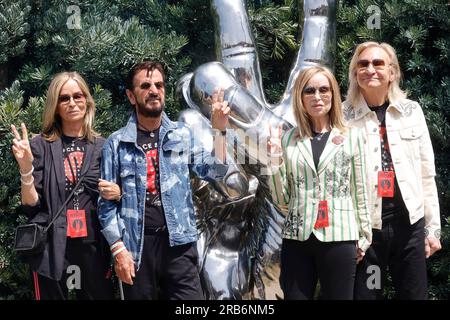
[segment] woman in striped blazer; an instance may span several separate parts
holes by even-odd
[[[359,130],[346,128],[343,123],[340,93],[338,85],[332,73],[324,67],[312,67],[302,71],[295,82],[293,96],[294,113],[298,126],[283,134],[273,135],[269,142],[269,149],[272,154],[273,174],[270,185],[273,198],[282,210],[287,211],[287,218],[283,232],[280,282],[286,299],[312,299],[319,279],[322,299],[352,299],[356,266],[371,242],[371,226],[365,182],[364,138]]]

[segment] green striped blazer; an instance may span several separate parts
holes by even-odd
[[[282,138],[283,162],[280,167],[273,171],[269,184],[273,199],[283,211],[288,213],[283,232],[283,238],[304,241],[308,239],[312,233],[322,242],[357,240],[360,248],[365,251],[370,245],[372,237],[370,216],[368,210],[368,201],[365,180],[365,166],[364,139],[362,133],[359,129],[351,129],[341,132],[337,128],[332,129],[325,147],[321,155],[317,170],[314,164],[310,138],[300,139],[298,128],[293,128],[285,133]],[[317,219],[319,201],[327,200],[328,206],[329,226],[318,229],[313,228]]]

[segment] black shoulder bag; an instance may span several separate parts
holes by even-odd
[[[20,254],[29,255],[35,255],[40,253],[43,251],[48,240],[48,230],[60,215],[73,195],[80,185],[84,177],[84,175],[79,178],[79,179],[76,185],[71,192],[63,204],[49,224],[45,226],[35,223],[20,225],[16,228],[15,233],[15,240],[13,250]]]

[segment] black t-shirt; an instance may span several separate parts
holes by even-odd
[[[61,138],[62,140],[65,177],[65,194],[67,198],[76,184],[81,175],[81,170],[84,162],[87,143],[85,139],[80,139],[75,137],[71,137],[63,135]],[[87,230],[88,236],[83,239],[95,240],[97,236],[94,231],[100,227],[95,228],[96,220],[96,203],[93,203],[92,198],[85,187],[81,187],[85,190],[78,195],[78,209],[85,209]],[[67,205],[67,209],[74,209],[74,205],[77,197],[74,195]],[[73,238],[69,241],[78,241],[83,238]]]
[[[369,107],[371,110],[376,112],[379,123],[379,129],[381,148],[382,171],[391,171],[395,172],[393,164],[389,147],[388,138],[386,130],[386,124],[385,119],[386,111],[389,105],[389,102],[385,102],[382,106]],[[391,219],[405,211],[405,206],[400,190],[396,176],[395,175],[394,184],[394,197],[391,198],[387,197],[382,197],[382,219],[386,221]]]
[[[319,163],[320,157],[324,149],[330,134],[329,130],[328,132],[321,133],[313,132],[313,137],[311,141],[311,144],[314,162],[316,169],[318,169],[318,165]]]
[[[164,226],[166,223],[160,196],[160,186],[159,163],[158,151],[159,129],[151,132],[138,129],[137,132],[137,143],[142,149],[145,152],[147,161],[147,184],[145,208],[145,226],[154,228]]]

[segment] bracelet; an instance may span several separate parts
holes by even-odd
[[[283,156],[283,152],[281,151],[279,152],[270,152],[268,153],[269,157],[273,159],[274,158],[282,158]]]
[[[122,244],[123,246],[123,241],[117,241],[117,242],[110,246],[110,249],[111,251],[118,246]]]
[[[124,246],[120,248],[113,253],[112,252],[112,257],[114,258],[121,252],[126,249],[125,246]]]
[[[20,180],[23,185],[28,186],[33,184],[34,182],[34,177],[32,177],[32,179],[28,182],[27,182],[23,180],[23,176],[21,176]]]
[[[212,127],[212,131],[211,131],[214,136],[220,135],[221,136],[225,136],[227,132],[226,128],[225,130],[221,130],[213,128]]]
[[[21,177],[25,177],[30,175],[32,174],[34,170],[34,166],[33,165],[30,171],[26,173],[22,173],[19,168],[19,172],[21,176]]]

